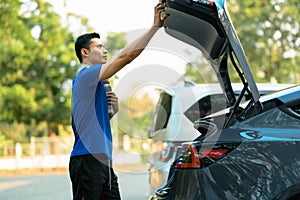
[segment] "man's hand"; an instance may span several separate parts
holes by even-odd
[[[159,28],[163,26],[164,22],[164,21],[167,17],[167,15],[165,13],[165,3],[159,3],[155,6],[154,21],[153,26]]]
[[[110,105],[112,105],[114,112],[114,116],[118,111],[119,110],[118,103],[118,98],[115,94],[114,92],[110,91],[111,92],[106,92],[107,99],[107,103]]]

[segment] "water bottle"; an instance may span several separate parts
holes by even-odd
[[[104,87],[106,91],[107,92],[112,91],[112,90],[109,80],[105,80],[104,83]],[[108,113],[110,118],[113,117],[114,113],[113,106],[114,105],[108,104]]]

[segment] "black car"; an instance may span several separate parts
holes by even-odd
[[[167,8],[165,12],[169,15],[165,23],[165,30],[167,34],[199,49],[211,64],[218,77],[219,82],[223,89],[227,105],[225,109],[195,121],[194,126],[202,135],[190,142],[183,143],[178,150],[178,154],[170,167],[167,184],[155,192],[152,199],[198,200],[203,199],[213,200],[236,199],[257,199],[261,200],[280,199],[300,199],[300,85],[295,86],[266,95],[261,96],[258,90],[241,44],[233,26],[224,1],[220,0],[211,1],[207,0],[166,0]],[[235,97],[230,80],[229,65],[237,73],[244,86],[240,95]],[[242,102],[243,97],[246,93],[251,99],[246,102]]]
[[[158,188],[162,187],[166,184],[169,172],[170,165],[173,161],[178,149],[180,149],[183,142],[191,141],[201,135],[199,131],[194,128],[194,122],[201,117],[218,111],[223,108],[222,104],[225,102],[222,90],[218,83],[212,84],[196,84],[189,82],[182,86],[178,86],[171,88],[160,89],[161,93],[156,105],[156,110],[154,111],[153,120],[150,127],[148,129],[148,136],[151,140],[152,153],[150,154],[149,161],[149,193],[151,194],[155,192]],[[279,84],[257,83],[257,86],[261,95],[263,95],[293,86],[295,84]],[[238,84],[232,83],[232,87],[236,97],[240,95],[244,84]],[[249,97],[246,95],[243,101],[247,101]],[[214,105],[214,109],[210,109],[212,104]],[[221,101],[221,106],[216,106],[220,103]],[[162,125],[162,121],[166,122]]]

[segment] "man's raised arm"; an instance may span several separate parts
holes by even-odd
[[[154,19],[153,26],[145,33],[134,41],[128,45],[114,58],[110,61],[103,65],[99,75],[99,81],[102,80],[110,78],[112,76],[125,66],[131,62],[137,57],[138,57],[145,48],[158,29],[162,27],[165,19],[167,17],[161,18],[161,13],[164,12],[165,5],[162,3],[160,3],[155,6]]]

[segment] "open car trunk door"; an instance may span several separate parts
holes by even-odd
[[[202,51],[204,55],[210,62],[216,72],[220,82],[229,101],[229,102],[236,101],[232,90],[230,80],[229,78],[224,77],[224,73],[222,73],[224,66],[227,74],[227,64],[222,63],[222,59],[226,56],[227,58],[228,53],[233,52],[240,66],[243,75],[245,87],[249,87],[254,102],[256,103],[260,96],[250,68],[242,46],[236,33],[225,5],[225,0],[166,0],[166,6],[167,4],[166,13],[169,15],[165,22],[165,29],[166,33],[180,40],[197,48]]]

